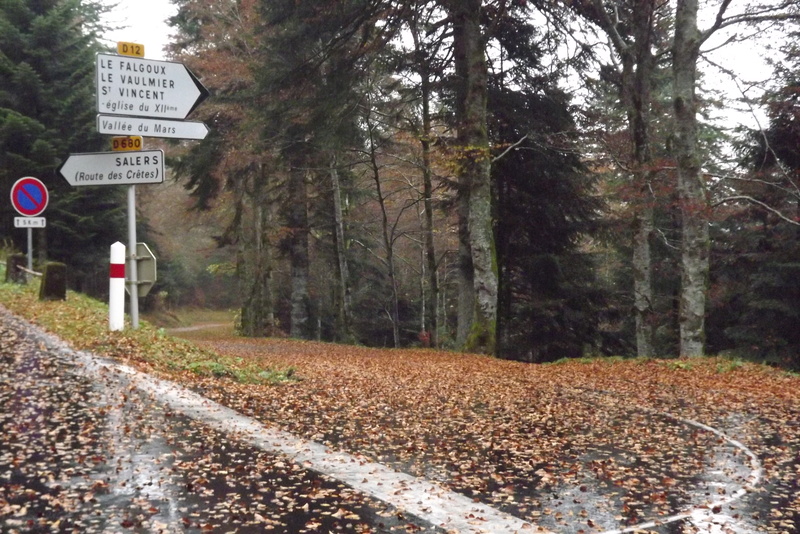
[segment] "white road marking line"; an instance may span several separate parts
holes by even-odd
[[[108,361],[102,361],[90,354],[77,352],[81,364],[89,371],[100,374],[107,370],[122,373],[138,389],[151,395],[174,410],[263,450],[285,455],[297,464],[321,474],[334,478],[362,492],[448,531],[469,534],[518,534],[535,530],[532,524],[423,479],[396,471],[384,465],[372,462],[362,457],[332,450],[319,443],[299,438],[291,434],[267,426],[178,385],[140,372],[126,365]],[[543,534],[548,531],[537,530]]]
[[[719,510],[722,506],[731,504],[742,497],[759,484],[763,476],[763,468],[756,454],[744,444],[715,428],[696,421],[661,412],[654,412],[668,417],[679,422],[705,430],[716,435],[732,446],[740,450],[749,458],[751,471],[745,485],[733,493],[713,502],[694,505],[686,511],[655,521],[650,521],[626,528],[606,531],[600,534],[625,534],[683,520],[690,520],[699,530],[699,534],[717,534],[725,531],[720,529],[725,527],[738,534],[750,533],[749,529],[738,523],[735,519],[714,510]]]

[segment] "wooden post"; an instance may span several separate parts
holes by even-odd
[[[49,262],[45,264],[39,292],[39,301],[60,300],[66,300],[66,277],[67,268],[64,263],[56,262]]]
[[[5,281],[14,283],[25,284],[27,281],[27,277],[25,272],[19,267],[25,267],[27,260],[26,254],[16,253],[8,256],[6,263],[6,274]]]

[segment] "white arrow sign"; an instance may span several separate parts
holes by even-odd
[[[115,135],[136,135],[159,138],[189,139],[202,140],[207,136],[209,129],[205,123],[197,121],[183,121],[107,115],[97,115],[97,128],[99,133]]]
[[[58,170],[61,175],[73,186],[108,185],[128,185],[162,183],[164,179],[164,159],[162,150],[150,150],[134,152],[114,152],[71,154]]]
[[[171,119],[183,119],[209,95],[208,91],[190,71],[181,63],[151,60],[127,56],[99,53],[96,57],[97,112],[115,115],[122,115]]]

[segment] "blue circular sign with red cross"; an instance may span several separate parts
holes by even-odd
[[[32,177],[25,177],[16,181],[12,187],[11,192],[11,201],[13,206],[17,212],[24,216],[33,217],[40,215],[45,209],[48,203],[48,192],[46,187],[39,179]]]

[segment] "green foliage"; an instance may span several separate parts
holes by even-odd
[[[669,369],[677,371],[691,370],[695,364],[692,360],[680,359],[674,360],[668,360],[664,363]]]
[[[229,378],[244,384],[259,384],[278,385],[299,380],[295,368],[291,367],[284,369],[265,369],[261,370],[251,366],[242,366],[242,359],[236,359],[237,366],[233,366],[228,362],[216,360],[206,360],[194,361],[186,365],[186,369],[198,375],[216,378]]]
[[[231,276],[236,274],[236,265],[230,262],[224,263],[215,263],[210,265],[206,268],[207,272],[213,275],[218,276]]]
[[[800,345],[800,311],[796,305],[800,296],[800,264],[796,260],[800,251],[797,239],[797,229],[756,209],[738,210],[720,223],[719,231],[726,232],[725,242],[716,242],[713,258],[715,262],[712,283],[712,306],[709,324],[709,343],[713,351],[733,351],[747,359],[764,361],[790,368],[800,366],[797,350]]]
[[[285,382],[290,382],[299,380],[296,373],[296,370],[293,366],[282,370],[272,370],[272,369],[259,372],[257,376],[263,382],[276,385]]]
[[[227,377],[234,376],[234,373],[226,366],[220,362],[211,360],[200,360],[202,361],[191,362],[185,367],[194,373],[206,376],[221,377]]]
[[[548,365],[562,365],[570,363],[592,364],[597,363],[610,364],[619,363],[625,361],[630,361],[630,359],[619,356],[596,357],[586,356],[576,358],[563,358],[550,362],[544,362]],[[638,362],[645,359],[637,359],[639,358],[633,360]]]
[[[739,148],[745,175],[730,187],[732,195],[747,196],[769,207],[772,212],[752,203],[728,204],[712,229],[714,239],[709,344],[716,353],[724,351],[749,361],[758,361],[791,369],[800,369],[800,309],[796,306],[800,295],[800,229],[797,224],[797,172],[800,168],[800,125],[795,112],[800,84],[796,74],[800,56],[795,40],[789,39],[784,47],[785,61],[776,63],[775,88],[766,98],[770,122],[766,131],[750,132]]]
[[[741,359],[737,358],[732,358],[723,360],[717,363],[717,372],[721,374],[729,373],[743,368],[747,365],[746,362]]]
[[[496,347],[496,323],[489,324],[483,321],[475,320],[472,325],[470,331],[464,344],[463,350],[467,352],[493,354]]]

